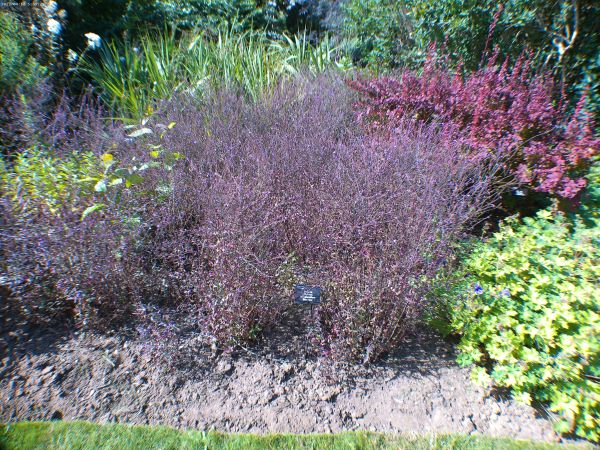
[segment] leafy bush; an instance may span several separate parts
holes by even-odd
[[[46,46],[40,45],[48,42],[39,39],[21,23],[17,14],[3,10],[0,14],[0,147],[2,153],[9,153],[20,144],[19,134],[28,133],[31,129],[27,120],[23,120],[17,127],[10,127],[18,121],[13,120],[15,109],[22,111],[27,109],[30,101],[39,99],[46,92],[47,78],[50,74],[48,66],[43,64],[41,54]]]
[[[286,26],[286,11],[287,1],[243,0],[220,0],[216,1],[198,0],[172,0],[163,3],[163,13],[169,21],[179,27],[212,30],[218,30],[224,26],[229,27],[233,26],[236,33],[242,33],[253,30],[273,35],[285,32]]]
[[[74,153],[63,158],[52,157],[42,151],[33,149],[19,153],[11,163],[9,170],[4,162],[0,168],[0,179],[3,193],[13,204],[19,208],[19,213],[25,215],[44,210],[52,214],[58,214],[64,209],[74,213],[79,208],[85,207],[86,202],[82,200],[82,196],[90,196],[93,192],[94,183],[88,179],[99,173],[100,167],[96,156],[92,152],[82,153]]]
[[[171,301],[179,305],[206,336],[221,345],[230,346],[256,337],[257,333],[277,321],[291,299],[293,285],[298,281],[323,285],[326,299],[318,309],[316,344],[333,357],[371,361],[397,344],[412,326],[423,305],[424,280],[442,264],[443,256],[451,252],[452,242],[487,206],[487,181],[480,166],[464,158],[459,148],[441,143],[439,134],[427,127],[406,129],[383,141],[364,133],[351,112],[351,94],[339,80],[319,78],[309,81],[289,83],[255,102],[229,93],[208,95],[199,106],[177,99],[161,114],[179,124],[164,140],[164,149],[185,154],[185,163],[175,167],[172,176],[172,196],[143,219],[149,232],[145,239],[141,266],[147,271],[147,276]]]
[[[55,0],[45,2],[38,2],[25,8],[17,3],[8,4],[4,6],[3,17],[11,23],[3,23],[3,30],[8,41],[21,48],[21,58],[25,57],[23,66],[17,69],[24,77],[25,84],[18,83],[16,91],[22,94],[28,94],[30,90],[35,90],[37,84],[44,79],[51,84],[59,92],[64,88],[65,84],[64,76],[66,68],[64,51],[63,38],[66,22],[66,13],[64,9],[60,9]]]
[[[92,78],[99,88],[101,96],[120,113],[128,117],[141,118],[153,110],[161,100],[170,99],[175,93],[199,96],[210,87],[221,86],[232,89],[241,89],[253,98],[257,98],[265,90],[271,88],[283,77],[294,74],[303,69],[315,72],[320,72],[332,67],[345,68],[343,61],[337,62],[337,49],[326,39],[315,47],[309,44],[306,37],[286,38],[281,41],[270,41],[258,35],[248,33],[236,35],[230,30],[219,32],[214,40],[204,35],[188,34],[179,39],[174,33],[142,36],[138,47],[130,43],[123,44],[109,43],[102,48],[99,61],[88,60],[82,67],[83,71]]]
[[[334,26],[345,41],[349,52],[354,62],[360,65],[370,65],[374,67],[392,67],[423,60],[424,53],[413,37],[413,21],[410,8],[404,1],[388,0],[349,0],[342,4],[341,11],[342,19],[340,24]]]
[[[47,71],[36,59],[32,52],[33,41],[32,37],[26,32],[14,14],[6,12],[0,12],[0,96],[11,94],[18,90],[27,91],[33,89],[44,77]]]
[[[597,2],[590,0],[565,1],[527,0],[515,0],[500,3],[492,0],[415,0],[411,1],[369,0],[349,0],[343,4],[341,35],[348,42],[356,64],[367,63],[374,67],[404,67],[419,68],[425,59],[428,47],[434,44],[443,44],[453,63],[460,63],[468,70],[477,70],[487,51],[497,47],[502,58],[508,57],[513,60],[525,51],[531,51],[531,57],[536,68],[550,71],[564,79],[570,98],[578,98],[586,87],[591,91],[590,107],[597,115],[600,74],[600,67],[596,49],[600,44],[599,22],[600,10]]]
[[[527,403],[536,401],[548,404],[550,410],[560,415],[556,430],[564,433],[571,432],[591,440],[598,440],[600,413],[600,344],[598,311],[600,307],[600,222],[598,218],[598,197],[590,211],[570,217],[548,210],[540,211],[535,218],[508,218],[488,241],[477,244],[464,262],[460,273],[454,276],[452,289],[446,295],[435,323],[447,332],[461,335],[459,362],[464,365],[477,364],[472,372],[473,378],[483,383],[510,388],[517,398]],[[600,175],[600,169],[597,165],[595,173]]]
[[[152,168],[168,171],[174,161],[169,162],[169,155],[159,155],[160,150],[153,150],[152,160],[132,165],[123,160],[117,164],[111,153],[105,153],[100,157],[90,152],[74,153],[58,156],[47,151],[30,150],[21,154],[2,170],[0,207],[3,221],[0,242],[3,263],[0,267],[0,282],[10,290],[10,300],[30,322],[51,322],[57,319],[73,318],[78,326],[100,328],[131,319],[138,303],[148,289],[140,275],[137,256],[138,242],[144,237],[139,226],[139,208],[147,201],[162,202],[161,189],[142,189],[143,177]]]
[[[491,58],[486,65],[475,72],[464,75],[450,71],[432,54],[428,59],[422,72],[403,71],[397,78],[383,77],[375,79],[353,81],[349,84],[362,94],[358,113],[376,129],[390,130],[406,120],[440,124],[450,140],[458,140],[471,150],[473,157],[484,159],[493,154],[505,155],[506,172],[513,174],[520,182],[527,184],[537,191],[549,193],[568,199],[576,197],[586,185],[585,173],[592,159],[600,150],[600,139],[595,137],[593,120],[584,109],[585,98],[581,99],[575,112],[567,120],[564,105],[556,105],[553,99],[554,85],[551,77],[546,74],[534,75],[527,55],[522,55],[511,70],[506,62],[497,65],[497,55]]]
[[[64,0],[60,3],[66,10],[69,20],[65,35],[66,40],[71,48],[81,49],[84,33],[93,32],[107,40],[133,36],[151,29],[163,27],[167,24],[178,29],[189,30],[203,30],[210,35],[218,34],[218,30],[226,28],[232,30],[236,35],[254,31],[264,37],[279,38],[286,34],[306,30],[320,29],[319,19],[322,15],[320,2],[301,0],[281,0],[277,1],[257,0],[164,0],[160,1],[138,0],[87,0],[83,1],[71,0]]]
[[[90,135],[73,132],[55,139],[56,147],[39,146],[7,163],[2,185],[5,226],[1,235],[4,266],[2,277],[10,285],[13,301],[32,319],[71,315],[82,325],[99,326],[130,317],[139,302],[181,309],[186,324],[200,330],[207,340],[228,348],[253,340],[266,328],[276,323],[290,303],[294,283],[301,282],[323,285],[326,298],[318,310],[312,341],[333,358],[371,361],[395,346],[412,326],[424,306],[423,299],[430,278],[452,252],[454,242],[489,206],[488,169],[465,156],[459,146],[448,145],[432,127],[408,125],[383,139],[363,131],[352,110],[353,94],[339,78],[306,76],[274,87],[269,94],[252,99],[230,90],[208,91],[199,103],[194,97],[176,97],[125,137],[120,130],[103,138],[112,125],[89,129]],[[76,115],[67,115],[68,130],[80,130]],[[38,137],[38,142],[52,142],[47,130],[65,130],[48,126]],[[93,153],[73,150],[87,146],[97,136]]]
[[[0,161],[0,198],[3,226],[0,235],[1,266],[0,284],[9,288],[11,304],[33,322],[45,322],[72,317],[79,326],[102,327],[128,319],[148,292],[157,293],[143,283],[153,281],[140,276],[138,250],[147,233],[140,224],[140,216],[147,203],[158,205],[164,202],[171,189],[168,176],[181,156],[164,150],[161,140],[175,125],[143,122],[139,125],[123,127],[103,118],[103,111],[84,98],[82,104],[64,97],[47,117],[45,109],[29,118],[38,126],[37,132],[23,142],[30,147]],[[151,172],[160,172],[160,177]]]
[[[69,22],[64,35],[68,47],[75,50],[82,50],[85,46],[85,33],[93,32],[105,39],[115,36],[119,36],[123,33],[135,33],[136,27],[155,24],[162,25],[164,18],[160,13],[160,2],[149,0],[64,0],[59,3],[65,10]]]

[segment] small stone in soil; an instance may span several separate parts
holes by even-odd
[[[42,370],[41,375],[43,376],[48,374],[53,371],[54,367],[55,366],[49,365],[51,366],[47,366]]]
[[[223,361],[223,360],[218,363],[216,368],[216,372],[222,375],[230,375],[233,370],[233,368],[232,364],[228,361]]]
[[[339,394],[340,392],[340,388],[336,386],[337,387],[325,388],[317,392],[318,396],[321,401],[329,401]]]
[[[274,393],[267,391],[266,391],[262,394],[260,403],[263,405],[265,405],[269,403],[276,398],[276,394],[275,396]]]
[[[279,382],[283,382],[293,371],[293,366],[289,363],[283,363],[276,371],[276,378],[277,376]]]

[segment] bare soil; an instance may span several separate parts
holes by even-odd
[[[310,353],[297,322],[298,316],[289,318],[290,326],[272,332],[268,339],[251,349],[225,354],[215,352],[200,343],[200,338],[192,333],[180,335],[177,340],[149,350],[149,343],[133,333],[108,335],[73,333],[67,328],[54,330],[4,326],[0,338],[0,421],[51,419],[128,422],[134,424],[160,424],[184,428],[214,429],[231,432],[287,432],[298,433],[367,430],[387,432],[460,432],[549,441],[558,440],[549,420],[532,407],[522,405],[470,382],[469,371],[455,365],[453,345],[424,328],[417,330],[396,353],[369,367],[332,366]]]

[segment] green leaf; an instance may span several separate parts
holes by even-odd
[[[155,168],[160,168],[161,164],[159,162],[155,161],[150,161],[148,162],[143,164],[139,167],[138,171],[144,171],[148,169]]]
[[[131,173],[129,169],[123,168],[118,168],[120,169],[116,169],[112,174],[113,176],[118,177],[127,178]]]
[[[141,184],[139,183],[143,182],[143,177],[136,173],[133,173],[127,177],[126,180],[126,187],[128,188],[134,185]]]
[[[136,138],[144,135],[153,133],[153,131],[149,128],[142,128],[140,129],[135,131],[128,135],[128,137]]]
[[[84,210],[81,216],[82,221],[88,216],[92,213],[101,209],[105,207],[105,204],[99,203],[101,204],[95,204],[89,207]]]

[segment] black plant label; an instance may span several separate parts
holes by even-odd
[[[315,286],[304,285],[300,284],[295,286],[294,293],[295,303],[300,304],[306,304],[313,305],[321,303],[321,287]]]

